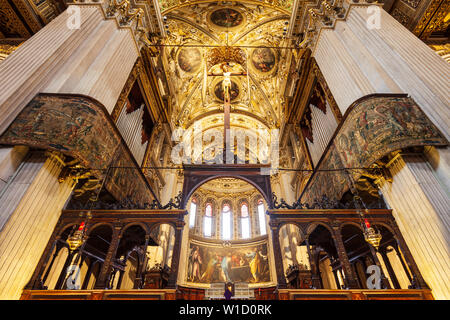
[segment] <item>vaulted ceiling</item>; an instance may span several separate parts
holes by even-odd
[[[173,111],[171,117],[172,125],[190,128],[196,121],[200,121],[203,130],[223,126],[223,91],[221,83],[223,79],[223,64],[228,63],[232,67],[231,104],[231,127],[277,129],[283,121],[284,89],[292,54],[286,34],[290,17],[290,1],[269,2],[257,1],[222,2],[212,1],[184,1],[160,0],[160,9],[162,13],[164,26],[167,35],[164,40],[163,59],[166,75],[172,96]]]

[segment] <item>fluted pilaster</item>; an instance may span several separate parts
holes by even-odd
[[[366,95],[376,93],[406,93],[410,95],[430,119],[443,133],[449,139],[450,110],[449,106],[450,96],[450,83],[449,79],[450,65],[430,48],[385,11],[380,8],[380,29],[371,29],[367,28],[367,22],[373,13],[368,13],[367,6],[354,5],[350,9],[346,19],[337,21],[334,29],[322,29],[315,48],[313,54],[330,89],[343,115],[354,101]]]
[[[39,92],[84,94],[93,97],[99,101],[111,112],[139,53],[130,29],[126,28],[120,29],[115,19],[105,19],[100,4],[79,6],[81,25],[79,29],[70,29],[67,25],[69,14],[66,10],[23,44],[0,64],[0,76],[3,80],[0,84],[0,112],[3,116],[0,120],[0,135],[4,131],[31,99]]]
[[[59,217],[61,211],[73,188],[73,180],[67,180],[62,183],[58,183],[58,177],[62,167],[60,162],[53,158],[46,158],[30,160],[25,171],[23,178],[28,177],[31,181],[23,196],[7,203],[15,208],[0,232],[0,299],[18,299],[23,288],[28,282],[51,235]],[[24,193],[19,187],[17,194]]]
[[[432,290],[434,297],[438,299],[450,299],[450,258],[448,250],[448,243],[450,243],[450,221],[449,200],[433,173],[432,168],[420,154],[411,156],[399,156],[388,165],[394,179],[392,183],[381,181],[380,188],[385,198],[391,207],[399,228],[425,280]]]

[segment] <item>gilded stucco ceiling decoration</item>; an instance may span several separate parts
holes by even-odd
[[[260,5],[271,8],[274,8],[281,12],[286,14],[290,14],[293,6],[294,0],[248,0],[244,1],[239,1],[247,4],[255,4]],[[200,4],[205,2],[205,0],[159,0],[159,4],[161,11],[167,13],[172,11],[178,8]]]
[[[232,178],[219,178],[217,179],[211,180],[200,186],[196,191],[197,193],[208,194],[213,193],[220,197],[221,196],[229,195],[237,192],[240,196],[247,195],[255,193],[259,193],[256,188],[247,182],[240,179]]]
[[[253,163],[267,163],[267,159],[268,146],[271,142],[268,132],[269,127],[264,122],[250,114],[245,115],[240,113],[232,112],[230,118],[230,122],[234,124],[231,128],[231,136],[236,140],[244,132],[246,141],[244,146],[245,152],[243,160]],[[203,141],[201,148],[201,154],[194,153],[194,161],[198,160],[197,156],[203,154],[204,160],[212,160],[223,151],[216,148],[221,148],[223,143],[222,136],[224,128],[223,115],[214,112],[213,114],[199,117],[197,121],[191,121],[183,135],[182,140],[187,145],[195,146],[196,141]],[[265,138],[261,141],[261,132]],[[259,148],[253,148],[256,143]],[[234,149],[236,156],[238,151]],[[233,148],[237,147],[233,143]],[[253,146],[251,143],[253,140]]]
[[[171,120],[173,125],[187,128],[195,121],[213,114],[223,115],[223,89],[221,84],[223,79],[224,63],[231,69],[231,113],[245,115],[256,120],[258,124],[271,129],[279,127],[284,120],[281,112],[284,101],[284,89],[292,51],[284,48],[288,46],[288,40],[282,35],[289,18],[287,9],[279,6],[282,2],[247,1],[237,2],[209,2],[205,1],[191,2],[161,1],[161,10],[165,20],[167,35],[164,41],[164,52],[163,59],[170,88],[172,93],[174,109]],[[240,126],[231,117],[231,127]]]

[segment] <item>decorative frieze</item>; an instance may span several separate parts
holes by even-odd
[[[402,2],[406,3],[408,5],[413,8],[417,8],[421,1],[422,0],[402,0]]]
[[[395,8],[391,14],[393,17],[403,25],[407,28],[410,20],[410,17],[398,8]]]

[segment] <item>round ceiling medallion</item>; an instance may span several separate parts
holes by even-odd
[[[183,48],[179,51],[178,56],[178,64],[181,69],[185,72],[189,73],[197,71],[201,65],[202,61],[201,53],[199,49],[197,48]]]
[[[214,89],[214,93],[217,98],[221,101],[225,100],[224,99],[223,80],[221,80],[215,85]],[[230,95],[231,101],[235,99],[239,96],[239,88],[237,84],[233,81],[231,81]]]
[[[212,12],[210,16],[210,19],[212,23],[219,27],[226,28],[233,28],[238,26],[241,25],[244,19],[243,15],[238,11],[230,8],[222,8],[224,9],[219,9]]]
[[[276,58],[274,52],[269,48],[257,48],[252,52],[251,57],[251,61],[253,65],[258,71],[263,72],[267,72],[271,71],[274,67],[276,62]]]

